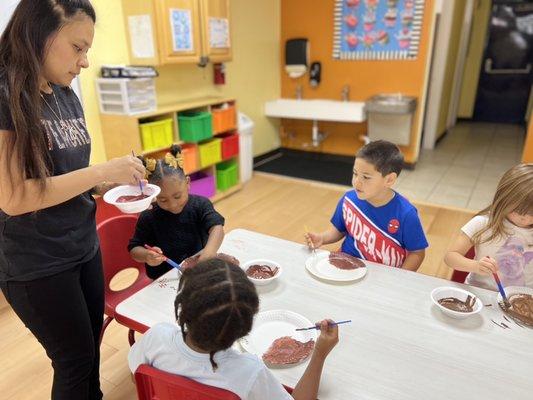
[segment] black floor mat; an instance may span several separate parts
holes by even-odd
[[[351,186],[354,157],[342,156],[280,148],[254,159],[254,170],[264,172],[293,177],[330,183]]]

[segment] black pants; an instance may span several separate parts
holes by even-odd
[[[52,392],[52,400],[86,400],[102,399],[99,381],[99,337],[103,322],[104,300],[104,288],[101,255],[99,251],[94,258],[67,271],[48,277],[26,282],[0,282],[1,288],[7,300],[15,312],[41,344],[52,362],[54,373]]]

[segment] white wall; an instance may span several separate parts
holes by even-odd
[[[19,2],[21,0],[1,0],[0,3],[0,33],[3,32],[16,6]]]
[[[435,9],[439,16],[434,49],[433,48],[431,72],[428,89],[428,97],[426,109],[426,116],[423,131],[423,149],[434,149],[437,133],[437,128],[446,68],[450,34],[452,26],[453,11],[456,0],[440,0],[435,3]]]
[[[456,124],[462,87],[462,83],[468,52],[470,38],[472,31],[473,14],[475,6],[475,0],[466,0],[465,12],[464,13],[463,27],[460,39],[458,52],[454,74],[452,94],[450,100],[450,105],[447,118],[446,128],[447,130],[451,128]]]

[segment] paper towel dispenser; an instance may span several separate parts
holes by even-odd
[[[285,46],[285,69],[291,78],[298,78],[305,74],[307,70],[309,62],[309,41],[305,38],[296,38],[287,40]]]

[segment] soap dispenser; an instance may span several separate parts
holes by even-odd
[[[314,62],[311,64],[310,71],[310,75],[309,79],[311,88],[312,87],[317,87],[319,84],[321,80],[321,63],[319,62]]]
[[[306,73],[309,62],[309,41],[305,38],[296,38],[287,40],[285,46],[285,69],[291,78],[298,78]]]

